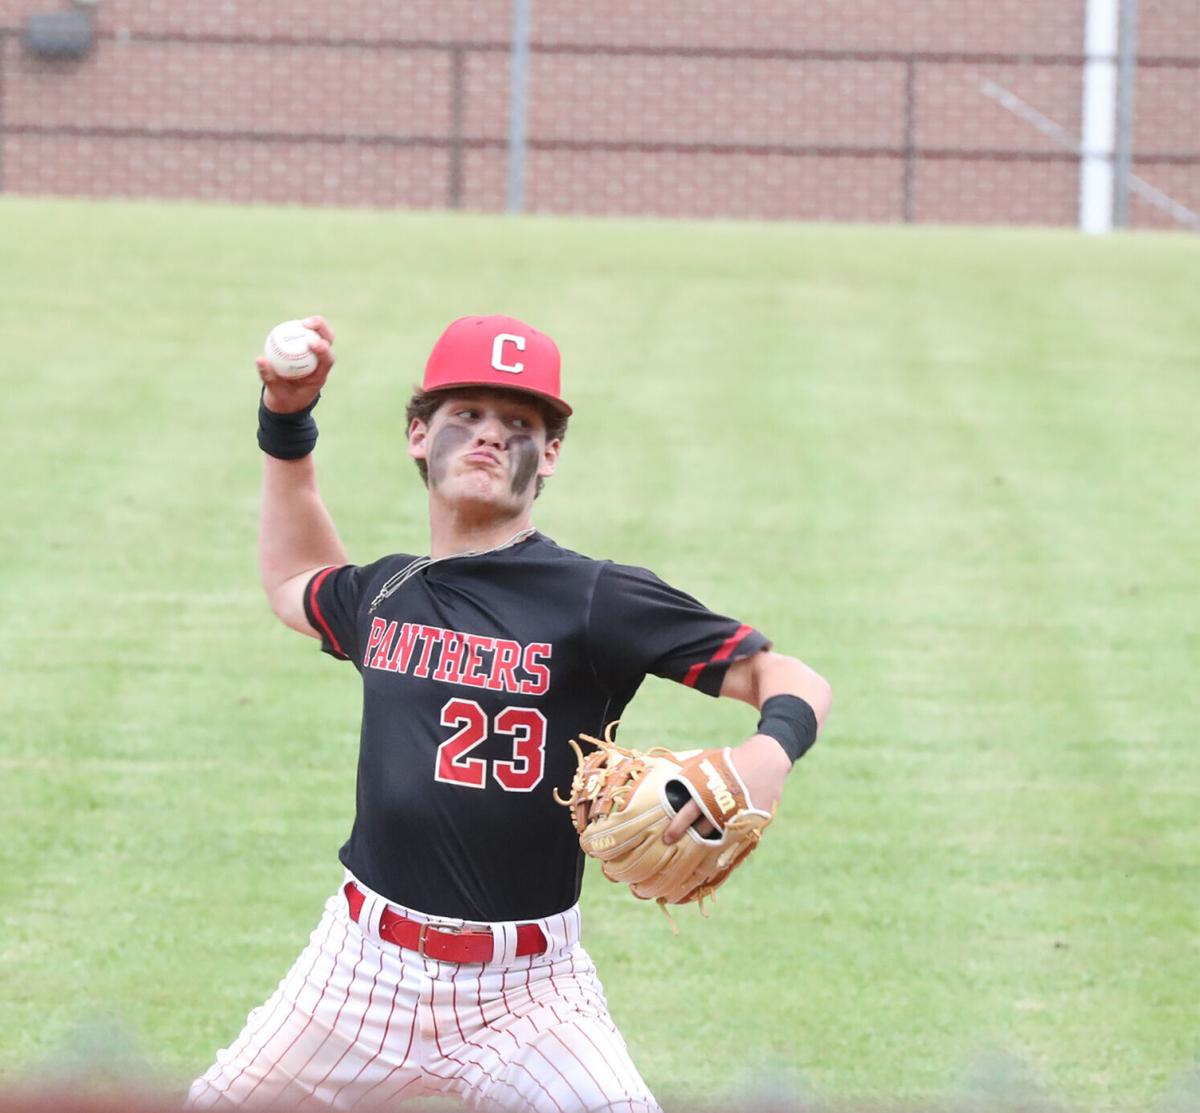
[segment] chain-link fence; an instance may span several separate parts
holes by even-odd
[[[245,3],[234,0],[109,0],[63,7],[64,0],[0,0],[0,190],[24,194],[179,197],[266,202],[816,220],[995,222],[1200,228],[1200,2],[1195,0],[744,0],[735,5],[714,0],[450,0]]]

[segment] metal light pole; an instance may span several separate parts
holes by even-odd
[[[1113,217],[1114,178],[1119,0],[1087,0],[1085,31],[1085,63],[1083,87],[1079,219],[1080,229],[1090,233],[1102,233],[1111,230]]]

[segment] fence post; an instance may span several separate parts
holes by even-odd
[[[6,76],[5,70],[6,54],[6,34],[0,30],[0,193],[4,193],[4,158],[7,136],[7,132],[4,111],[5,80]]]
[[[905,223],[913,221],[913,200],[916,152],[916,60],[910,56],[906,61],[905,77],[902,198],[902,218]]]
[[[450,106],[451,126],[448,173],[448,207],[453,209],[462,208],[463,192],[463,166],[464,156],[463,145],[464,95],[464,48],[455,44],[450,50],[451,80],[451,102]]]
[[[1113,222],[1117,228],[1126,228],[1129,222],[1129,204],[1131,188],[1135,87],[1137,71],[1137,0],[1120,0],[1117,100]]]
[[[1119,13],[1119,0],[1087,0],[1085,23],[1085,59],[1083,89],[1080,179],[1079,226],[1085,233],[1103,233],[1111,230],[1113,217],[1114,146],[1116,115],[1116,61]]]
[[[507,207],[509,213],[523,212],[526,156],[526,96],[528,61],[529,12],[532,0],[513,0],[513,21],[512,30],[508,148]]]

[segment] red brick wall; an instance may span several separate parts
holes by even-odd
[[[687,0],[532,0],[526,207],[535,211],[836,220],[1074,223],[1079,169],[1072,153],[997,101],[1000,89],[1074,136],[1080,131],[1084,0]],[[496,210],[505,207],[511,3],[449,0],[248,3],[244,0],[99,0],[96,46],[79,62],[32,57],[20,39],[29,14],[60,9],[66,0],[0,0],[0,188],[13,193],[156,197]],[[1135,172],[1191,211],[1200,210],[1200,7],[1196,0],[1139,0]],[[1130,212],[1137,225],[1180,226],[1170,215],[1136,198]]]

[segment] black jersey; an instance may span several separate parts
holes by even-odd
[[[584,863],[567,809],[553,799],[554,788],[565,794],[576,765],[568,740],[582,732],[597,735],[620,715],[648,672],[717,695],[728,664],[770,646],[758,631],[717,614],[643,569],[589,559],[534,533],[523,541],[486,552],[436,559],[394,554],[369,565],[328,568],[313,576],[305,593],[306,612],[327,653],[353,662],[363,678],[363,704],[355,822],[340,859],[362,882],[394,902],[429,913],[477,921],[530,920],[562,911],[578,901]]]

